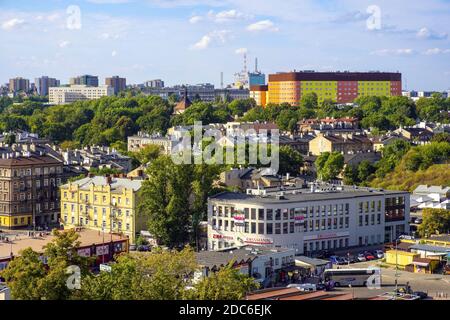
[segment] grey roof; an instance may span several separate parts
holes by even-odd
[[[297,261],[303,262],[303,263],[311,265],[316,267],[319,266],[326,265],[331,262],[326,260],[320,259],[312,258],[305,256],[296,256],[295,259]]]
[[[247,195],[249,194],[234,192],[224,192],[211,197],[210,200],[229,201],[244,203],[292,203],[312,201],[336,200],[341,199],[348,199],[361,197],[403,194],[408,192],[384,190],[382,191],[377,190],[355,189],[353,190],[349,189],[342,191],[314,192],[310,192],[309,189],[302,189],[296,188],[296,194],[291,193],[293,189],[278,190],[284,193],[283,199],[277,199],[275,190],[265,196]]]
[[[419,193],[434,193],[445,194],[450,193],[450,187],[448,186],[434,186],[424,185],[420,185],[412,192],[416,194]]]
[[[137,192],[141,187],[142,185],[142,180],[133,180],[125,178],[118,178],[112,177],[110,186],[112,190],[119,190],[123,188],[132,189]],[[85,190],[89,190],[89,189],[92,184],[96,186],[104,186],[108,185],[107,177],[102,176],[97,176],[93,177],[87,177],[70,183],[73,185],[78,185],[81,189]],[[64,185],[67,187],[69,184]]]
[[[427,240],[430,240],[435,241],[450,242],[450,234],[445,234],[441,235],[433,236],[432,237]]]
[[[425,251],[432,252],[450,252],[450,247],[445,247],[429,245],[421,244],[411,245],[410,249],[415,250]]]
[[[205,267],[212,268],[214,267],[219,268],[226,265],[232,261],[236,263],[240,263],[242,262],[246,263],[253,260],[258,257],[280,252],[285,252],[293,249],[282,248],[256,247],[251,246],[247,246],[242,248],[223,251],[203,251],[196,253],[196,256],[198,264]]]

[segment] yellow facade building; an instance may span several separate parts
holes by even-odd
[[[127,235],[131,243],[135,243],[136,235],[142,230],[146,229],[146,218],[137,214],[137,207],[139,203],[139,191],[142,185],[143,181],[134,179],[96,176],[94,177],[87,177],[64,185],[60,187],[61,195],[61,220],[66,228],[79,227],[112,233]]]
[[[406,266],[411,265],[413,264],[414,258],[419,258],[420,254],[403,251],[395,250],[390,250],[385,253],[386,263],[392,265],[398,265],[399,267],[404,269]]]

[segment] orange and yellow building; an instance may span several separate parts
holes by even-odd
[[[284,103],[288,103],[292,105],[298,105],[303,95],[314,92],[317,94],[319,102],[329,99],[338,103],[350,103],[360,96],[401,96],[402,90],[401,73],[365,72],[367,73],[355,72],[291,72],[287,73],[279,73],[269,75],[268,86],[252,86],[250,89],[250,96],[254,98],[258,105],[264,106],[270,103],[277,104]]]

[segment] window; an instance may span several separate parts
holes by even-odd
[[[281,209],[276,209],[275,212],[275,220],[281,220]]]
[[[258,234],[262,235],[263,233],[264,235],[264,223],[260,222],[259,224],[258,222]]]
[[[288,234],[288,225],[290,225],[286,222],[284,223],[283,224],[283,234]]]
[[[266,233],[269,235],[273,234],[273,224],[271,223],[267,223],[266,228]]]
[[[273,220],[273,210],[271,209],[267,209],[266,215],[266,219],[269,220]]]
[[[281,234],[281,223],[275,223],[275,234]]]
[[[295,231],[295,226],[294,222],[290,222],[289,225],[289,231],[290,233],[294,233]]]
[[[256,220],[256,210],[255,208],[251,208],[250,211],[250,215],[251,213],[250,217],[252,220]]]
[[[258,220],[263,221],[264,219],[264,209],[258,209]]]

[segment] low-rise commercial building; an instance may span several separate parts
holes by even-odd
[[[327,249],[340,249],[378,244],[392,241],[402,234],[409,232],[409,194],[405,192],[363,188],[323,186],[319,188],[312,186],[311,190],[304,188],[249,189],[246,193],[225,192],[209,198],[208,205],[208,249],[213,250],[222,250],[229,247],[244,245],[257,245],[294,248],[299,255]]]
[[[129,244],[129,238],[115,234],[104,234],[91,230],[77,230],[76,232],[79,236],[78,240],[80,244],[77,250],[78,255],[86,257],[95,257],[95,264],[97,265],[113,260],[115,254],[119,254],[124,252],[128,252]],[[0,271],[6,268],[9,262],[16,257],[20,256],[20,252],[26,248],[30,248],[39,253],[43,253],[44,246],[52,242],[56,238],[49,232],[31,232],[28,234],[23,233],[17,234],[3,234],[0,244]],[[41,255],[41,261],[46,263],[47,257]],[[4,239],[8,239],[6,243]]]
[[[61,194],[61,214],[62,222],[65,227],[77,227],[126,235],[130,240],[131,244],[135,242],[137,234],[142,230],[146,230],[146,218],[137,214],[137,210],[139,201],[139,191],[142,185],[142,180],[123,178],[96,176],[90,176],[61,186],[60,190]]]
[[[201,277],[209,276],[211,272],[216,272],[226,266],[231,264],[232,267],[238,269],[241,273],[252,277],[257,281],[263,284],[268,281],[272,280],[278,272],[284,268],[288,268],[293,266],[295,253],[294,249],[282,248],[260,247],[250,246],[246,246],[241,248],[233,248],[229,250],[219,251],[203,251],[196,253],[196,257],[201,270]]]

